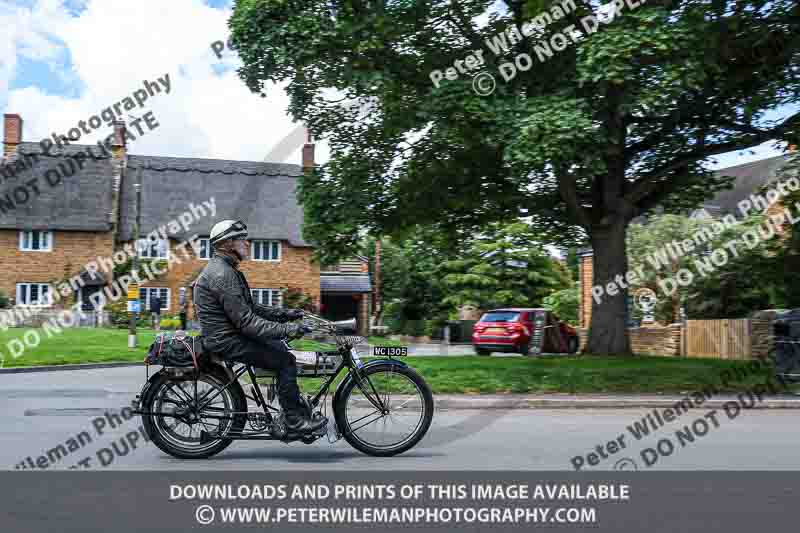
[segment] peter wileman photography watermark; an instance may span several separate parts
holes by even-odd
[[[765,395],[773,395],[786,390],[787,385],[780,376],[770,376],[762,383],[758,383],[737,394],[734,398],[723,403],[722,410],[712,409],[692,419],[673,431],[672,435],[660,438],[654,446],[645,447],[638,450],[638,460],[629,456],[618,458],[624,450],[630,455],[634,444],[648,437],[653,437],[657,432],[690,413],[692,409],[696,410],[716,396],[732,382],[739,382],[750,376],[767,375],[771,370],[771,361],[756,359],[743,366],[721,372],[719,385],[710,385],[686,395],[670,407],[653,409],[642,417],[626,427],[627,432],[621,432],[614,438],[598,444],[588,453],[574,456],[569,461],[575,471],[600,465],[606,461],[615,460],[614,469],[619,470],[638,469],[640,465],[650,468],[662,457],[668,457],[680,449],[688,447],[722,426],[725,421],[732,421],[748,410],[763,402]]]
[[[72,177],[78,170],[82,170],[89,159],[97,160],[111,157],[117,133],[111,133],[103,140],[97,142],[97,155],[91,146],[68,154],[62,148],[80,140],[82,136],[90,134],[104,125],[113,126],[124,119],[124,112],[142,107],[149,98],[161,93],[163,87],[164,94],[169,94],[172,87],[169,72],[155,82],[145,80],[142,88],[136,89],[129,95],[85,120],[81,120],[65,134],[52,133],[50,137],[42,138],[39,143],[42,153],[22,152],[17,154],[0,167],[0,184],[16,184],[0,194],[0,210],[5,214],[28,203],[30,199],[41,196],[44,183],[51,188],[58,186],[66,178]],[[130,121],[122,131],[123,141],[132,141],[161,126],[151,110],[141,116]],[[18,184],[20,173],[28,171],[32,171],[40,161],[40,155],[51,157],[63,156],[66,160],[55,168],[48,169],[41,178],[37,176]],[[132,128],[137,131],[134,135]]]
[[[91,146],[68,155],[64,154],[64,162],[58,163],[57,168],[48,169],[43,176],[43,180],[50,188],[54,188],[62,183],[64,179],[72,177],[77,172],[83,169],[89,158],[96,160],[112,157],[112,148],[117,133],[112,133],[103,141],[98,143],[98,155],[93,154]],[[4,215],[28,203],[29,199],[41,196],[40,179],[38,175],[11,189],[4,195],[0,194],[0,210]],[[160,126],[151,111],[134,121],[138,124],[143,119],[150,132]],[[17,158],[16,162],[25,161],[25,164],[38,163],[39,154],[33,153],[25,153]],[[125,128],[125,138],[134,138]],[[140,134],[146,133],[139,126]],[[50,142],[48,138],[42,142]],[[18,176],[14,175],[13,180]]]
[[[609,25],[623,9],[633,10],[643,4],[646,0],[612,0],[598,15],[590,14],[579,19],[582,30],[571,24],[560,31],[555,31],[545,38],[545,29],[554,22],[563,19],[578,8],[573,0],[562,0],[545,11],[519,25],[511,25],[508,29],[485,40],[485,45],[495,56],[500,57],[510,52],[515,45],[530,37],[540,38],[531,47],[537,62],[542,64],[572,44],[580,43],[588,36],[598,31],[601,25]],[[444,80],[454,81],[465,75],[470,75],[485,65],[484,50],[474,50],[464,58],[456,60],[450,68],[432,70],[429,77],[437,89]],[[519,73],[531,70],[535,64],[533,56],[526,52],[519,52],[511,60],[498,64],[498,72],[504,81],[508,82],[515,78]],[[492,93],[496,87],[496,80],[493,74],[486,72],[480,72],[473,77],[473,89],[478,95],[486,96]]]
[[[106,125],[111,125],[114,121],[123,119],[123,108],[126,112],[137,108],[136,103],[141,109],[149,98],[161,93],[163,87],[165,94],[169,94],[171,89],[170,73],[165,73],[163,77],[157,78],[157,82],[152,82],[148,80],[143,80],[143,87],[133,91],[131,96],[126,97],[85,120],[79,121],[76,127],[69,129],[66,135],[53,133],[51,136],[53,140],[46,138],[39,142],[45,154],[49,154],[50,150],[53,146],[58,148],[80,140],[81,136],[91,134],[93,130],[100,128],[105,120]],[[144,133],[139,125],[142,119],[136,119],[129,124],[136,128],[141,136]],[[137,138],[128,132],[128,139],[133,141]]]
[[[688,286],[696,279],[706,277],[725,265],[733,258],[739,257],[740,251],[753,249],[762,243],[781,233],[783,224],[788,223],[793,225],[800,222],[800,201],[793,205],[797,213],[793,213],[787,205],[767,216],[759,228],[744,232],[740,238],[727,241],[721,247],[711,250],[704,256],[693,260],[694,271],[682,267],[674,275],[658,277],[657,285],[661,293],[666,296],[672,296],[678,288]],[[737,204],[741,219],[731,214],[725,215],[721,220],[699,230],[682,241],[672,241],[664,245],[661,249],[646,256],[646,260],[657,272],[678,259],[711,242],[728,229],[739,225],[748,216],[755,214],[763,215],[782,198],[795,191],[800,190],[800,179],[794,176],[778,183],[763,194],[752,194]],[[642,267],[619,274],[603,285],[594,285],[591,290],[592,297],[597,304],[601,304],[604,296],[614,296],[630,286],[635,286],[646,278]]]
[[[89,446],[103,437],[106,432],[123,426],[129,422],[134,416],[132,408],[125,406],[117,413],[109,410],[101,416],[95,417],[91,422],[91,428],[79,431],[48,449],[42,451],[38,457],[28,456],[21,460],[14,466],[14,470],[41,470],[56,466],[65,461],[69,460],[71,464],[68,469],[84,469],[98,467],[109,467],[117,458],[126,456],[143,445],[150,441],[144,428],[141,424],[134,430],[128,431],[121,437],[95,450],[93,454],[88,455],[79,460],[73,460],[78,453],[84,453]]]
[[[218,60],[222,60],[223,56],[222,52],[224,52],[226,48],[231,51],[235,51],[236,49],[232,42],[232,37],[229,37],[227,41],[218,40],[211,43],[210,46],[214,54],[217,56]]]
[[[505,83],[515,79],[519,73],[529,71],[538,63],[544,63],[570,46],[578,44],[599,30],[601,26],[611,24],[623,10],[633,10],[646,3],[646,0],[613,0],[602,6],[598,14],[588,15],[580,19],[580,28],[570,25],[545,37],[545,29],[554,22],[562,19],[577,9],[574,0],[562,0],[543,12],[519,25],[511,25],[508,29],[484,40],[485,45],[497,58],[511,52],[512,48],[527,38],[533,37],[540,39],[531,45],[533,56],[526,52],[517,53],[511,60],[498,64],[496,69]],[[455,81],[464,76],[471,76],[473,91],[480,96],[487,96],[493,93],[497,85],[495,74],[480,70],[487,65],[485,50],[477,49],[461,59],[455,60],[450,68],[432,70],[428,76],[437,89],[445,81]],[[781,54],[790,42],[788,38],[783,41],[770,40],[765,46],[753,47],[747,51],[746,56],[740,59],[750,61]]]
[[[650,322],[654,321],[654,317],[653,313],[657,303],[657,295],[652,289],[645,287],[637,290],[634,295],[634,299],[635,305],[643,312],[643,322]]]
[[[110,274],[115,267],[125,264],[144,248],[159,246],[171,236],[184,232],[203,218],[216,216],[216,200],[212,197],[198,205],[190,203],[188,209],[174,219],[150,232],[135,244],[127,243],[110,257],[99,257],[86,263],[82,271],[95,275],[103,271]],[[160,265],[159,261],[143,262],[140,270],[133,270],[128,274],[122,274],[102,290],[88,297],[94,312],[102,311],[107,304],[116,302],[126,297],[129,285],[141,285],[155,280],[176,266],[193,259],[187,250],[187,245],[193,249],[195,256],[200,256],[200,238],[196,233],[173,247],[182,255],[168,251],[165,268]],[[40,329],[30,328],[19,337],[6,342],[5,349],[14,360],[20,358],[26,350],[38,347],[43,336],[49,339],[62,333],[64,328],[74,327],[80,321],[88,318],[87,311],[83,311],[83,302],[79,302],[62,310],[45,322]],[[59,284],[45,296],[45,308],[73,295],[86,284],[85,277],[79,274]],[[4,331],[22,324],[36,314],[43,307],[27,306],[17,306],[0,314],[0,328]],[[0,369],[5,365],[5,353],[0,349]]]

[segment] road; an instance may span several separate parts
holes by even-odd
[[[372,458],[355,451],[344,440],[331,445],[323,440],[311,445],[268,442],[236,442],[216,458],[200,461],[180,461],[170,457],[135,435],[141,421],[136,416],[112,428],[113,418],[101,418],[104,412],[126,406],[144,380],[143,368],[116,368],[110,369],[0,375],[0,423],[3,435],[0,450],[0,468],[13,469],[29,457],[34,464],[39,460],[49,469],[64,469],[83,461],[93,469],[177,470],[276,470],[283,469],[338,470],[370,469],[387,470],[573,470],[576,463],[586,470],[637,469],[684,470],[800,470],[798,410],[770,410],[744,411],[732,420],[722,411],[707,416],[705,410],[693,411],[638,441],[627,428],[649,413],[650,409],[584,409],[438,410],[430,432],[418,447],[395,458]],[[66,454],[47,458],[48,452],[62,444]],[[660,439],[662,454],[649,468],[644,459],[652,462]],[[687,438],[686,429],[680,438],[674,432],[688,425],[694,442]]]

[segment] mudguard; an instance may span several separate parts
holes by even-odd
[[[185,368],[181,367],[174,368],[170,367],[163,367],[159,370],[152,373],[132,402],[135,414],[140,414],[140,402],[145,396],[148,389],[162,373],[173,373],[188,374],[192,375],[196,372],[194,368],[188,367]],[[235,377],[233,373],[229,368],[225,366],[221,359],[206,359],[201,366],[201,372],[214,375],[223,380],[231,380]]]
[[[373,366],[385,364],[389,364],[404,368],[408,366],[405,362],[399,360],[386,358],[379,359],[375,359],[371,360],[360,367],[360,370],[366,370]],[[348,385],[353,379],[353,375],[350,371],[346,376],[339,384],[337,387],[332,400],[333,405],[337,405],[341,398],[342,391],[344,391]]]

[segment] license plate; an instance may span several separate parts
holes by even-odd
[[[373,349],[373,356],[387,356],[391,357],[408,356],[408,347],[384,347],[375,346]]]
[[[507,333],[505,329],[503,328],[488,328],[485,333],[492,334],[503,334]]]

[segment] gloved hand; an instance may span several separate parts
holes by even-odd
[[[288,338],[293,339],[298,339],[314,331],[313,329],[307,325],[303,324],[288,324],[287,334]]]
[[[286,316],[288,320],[295,320],[302,319],[304,316],[304,311],[301,309],[291,309],[287,311]]]

